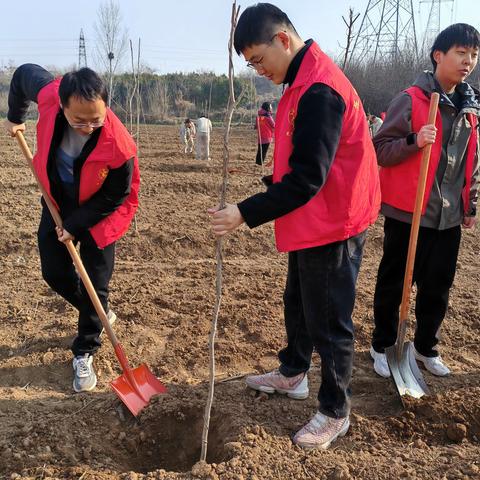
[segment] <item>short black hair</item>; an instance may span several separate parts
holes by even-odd
[[[92,101],[101,98],[107,104],[108,95],[106,87],[103,81],[99,75],[91,69],[86,67],[64,74],[59,86],[59,94],[62,105],[68,107],[69,99],[73,96],[83,100]]]
[[[287,15],[277,7],[269,3],[259,3],[245,9],[238,20],[234,35],[234,47],[238,55],[247,48],[256,45],[269,42],[275,34],[278,27],[288,28],[298,35],[293,25]]]
[[[270,111],[272,110],[272,106],[270,102],[263,102],[261,106],[262,109],[266,111]]]
[[[473,26],[463,23],[459,23],[451,25],[438,34],[431,49],[430,56],[434,71],[436,70],[437,64],[433,57],[434,51],[440,51],[446,54],[452,47],[456,46],[476,48],[480,48],[480,34]]]

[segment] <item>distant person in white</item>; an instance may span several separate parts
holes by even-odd
[[[202,116],[196,120],[196,128],[197,130],[195,155],[197,160],[210,160],[209,149],[210,135],[212,131],[212,124],[210,120],[204,116]]]
[[[185,154],[189,153],[193,153],[194,145],[194,141],[196,134],[195,124],[188,118],[181,124],[180,130],[180,140],[184,148],[184,152]]]

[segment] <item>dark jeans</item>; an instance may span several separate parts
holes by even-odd
[[[461,227],[457,226],[446,230],[437,230],[420,226],[413,276],[413,281],[417,286],[415,309],[416,325],[414,344],[417,351],[427,357],[439,356],[435,348],[438,343],[438,332],[446,313],[448,305],[449,291],[453,283],[461,235]],[[410,224],[386,217],[384,227],[384,250],[377,277],[374,299],[374,309],[375,327],[372,340],[372,346],[378,353],[383,353],[385,348],[394,344],[397,336],[397,331],[410,233]]]
[[[263,143],[258,145],[256,157],[256,163],[257,165],[261,165],[265,163],[266,159],[267,152],[270,144],[268,143]]]
[[[50,287],[72,305],[79,310],[78,329],[78,334],[72,345],[72,351],[75,356],[87,353],[92,354],[101,346],[99,336],[102,329],[101,322],[80,279],[76,272],[70,256],[65,246],[58,241],[54,223],[47,208],[44,207],[38,231],[38,243],[43,277]],[[108,311],[108,286],[113,272],[115,251],[115,244],[111,244],[102,250],[97,247],[90,233],[86,231],[78,240],[80,244],[80,256],[92,283],[105,310]]]
[[[351,316],[354,307],[356,282],[361,262],[366,232],[346,240],[312,248],[290,252],[289,257],[287,282],[284,295],[284,312],[288,346],[279,352],[280,372],[289,378],[309,370],[313,348],[317,351],[321,358],[321,386],[318,394],[319,410],[327,416],[341,418],[349,415],[350,405],[350,383],[352,370],[354,347],[354,330]]]

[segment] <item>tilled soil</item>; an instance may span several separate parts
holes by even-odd
[[[0,479],[179,479],[206,478],[227,480],[282,479],[480,479],[480,354],[478,346],[479,319],[480,235],[477,231],[464,231],[457,273],[441,341],[442,356],[452,368],[452,376],[440,379],[424,373],[432,394],[403,408],[392,383],[374,374],[368,352],[372,323],[373,288],[382,246],[382,219],[370,231],[359,281],[354,319],[356,327],[356,353],[352,387],[352,425],[350,431],[327,451],[305,451],[291,444],[291,435],[314,414],[320,377],[319,360],[315,355],[310,375],[311,397],[304,402],[247,391],[242,376],[277,367],[276,353],[283,344],[282,295],[286,272],[286,256],[275,251],[271,224],[251,231],[244,227],[224,241],[224,285],[216,346],[217,381],[210,429],[208,465],[198,465],[208,382],[208,340],[215,296],[215,243],[209,231],[206,209],[217,202],[222,160],[222,131],[214,131],[211,165],[182,154],[175,127],[146,127],[141,131],[140,154],[143,184],[136,226],[118,243],[116,267],[111,287],[111,306],[118,316],[115,330],[133,366],[146,363],[168,388],[168,394],[154,398],[135,420],[108,386],[121,372],[108,339],[94,360],[100,382],[94,393],[73,395],[70,345],[76,330],[76,313],[48,288],[41,278],[35,235],[40,213],[38,190],[16,144],[6,136],[0,139],[0,252],[1,256],[0,341]],[[261,189],[261,168],[254,166],[255,133],[247,128],[233,128],[231,140],[231,166],[228,200],[237,201]]]

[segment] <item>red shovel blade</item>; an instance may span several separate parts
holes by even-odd
[[[111,386],[121,400],[135,417],[140,411],[148,404],[151,397],[158,394],[163,394],[167,392],[166,388],[151,372],[144,363],[138,367],[129,371],[131,375],[130,380],[125,373],[125,372],[115,380],[111,382]]]

